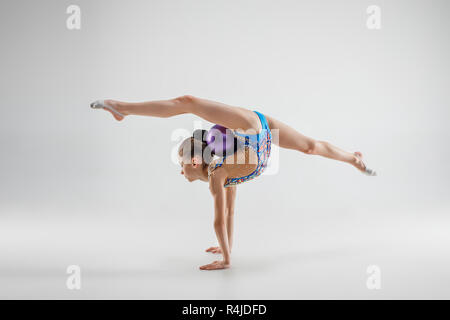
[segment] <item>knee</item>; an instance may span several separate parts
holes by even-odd
[[[180,103],[187,104],[192,104],[196,99],[197,98],[191,95],[184,95],[176,98],[175,97],[175,101]]]
[[[307,154],[311,154],[312,155],[317,154],[318,146],[321,142],[314,140],[310,140],[312,141],[308,141],[307,144],[306,148],[304,152]]]
[[[196,105],[196,100],[197,98],[191,95],[184,95],[173,99],[175,109],[178,110],[176,114],[189,113],[194,113],[195,111],[194,109],[197,104]]]

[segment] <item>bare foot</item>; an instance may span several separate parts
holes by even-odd
[[[104,102],[106,105],[111,107],[123,115],[123,116],[120,115],[115,113],[107,108],[102,108],[105,110],[106,110],[112,114],[117,121],[122,121],[124,118],[124,116],[128,115],[121,104],[120,105],[119,101],[111,100],[104,100]]]
[[[90,104],[91,108],[96,109],[103,109],[109,111],[114,117],[117,121],[119,121],[123,120],[126,114],[123,109],[123,108],[118,101],[112,100],[98,100]]]
[[[220,247],[211,247],[205,250],[206,252],[217,253],[219,254],[223,252],[222,251]]]

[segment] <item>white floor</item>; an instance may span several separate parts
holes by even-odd
[[[203,252],[208,246],[215,244],[211,221],[202,217],[175,221],[163,218],[119,220],[103,219],[76,219],[55,221],[43,219],[24,220],[3,219],[0,228],[0,298],[59,299],[250,299],[432,299],[450,299],[449,219],[444,212],[428,216],[415,213],[393,212],[391,218],[385,214],[380,220],[375,212],[342,212],[328,212],[290,213],[305,216],[304,223],[289,223],[289,214],[283,212],[262,215],[257,221],[248,216],[236,216],[235,244],[232,269],[217,271],[199,271],[198,266],[217,259],[216,255]],[[81,290],[69,290],[66,286],[66,268],[70,265],[79,265],[81,269]],[[368,289],[366,283],[369,276],[366,268],[374,264],[381,269],[380,289]]]

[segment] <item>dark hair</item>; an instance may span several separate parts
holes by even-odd
[[[211,162],[212,158],[215,153],[208,145],[206,141],[206,137],[208,133],[208,130],[198,129],[193,132],[192,136],[185,139],[181,144],[178,151],[179,156],[183,158],[183,162],[186,160],[190,162],[192,158],[198,155],[201,157],[203,165],[206,166]],[[186,149],[187,153],[184,157],[184,150]],[[189,153],[190,149],[190,155]]]
[[[207,135],[209,131],[202,129],[198,129],[193,132],[192,136],[184,140],[181,144],[178,151],[179,156],[183,158],[183,161],[190,162],[192,158],[196,155],[200,156],[204,165],[205,166],[211,163],[214,154],[216,153],[208,145],[206,139]],[[238,141],[236,137],[234,137],[233,152],[236,152],[238,148]],[[185,158],[183,156],[183,152],[185,148],[188,153],[190,149],[190,158],[187,153]],[[224,152],[228,155],[227,151]]]

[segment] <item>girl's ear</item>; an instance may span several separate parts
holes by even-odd
[[[192,158],[192,162],[191,162],[194,168],[201,164],[201,159],[200,161],[199,157],[196,156]]]

